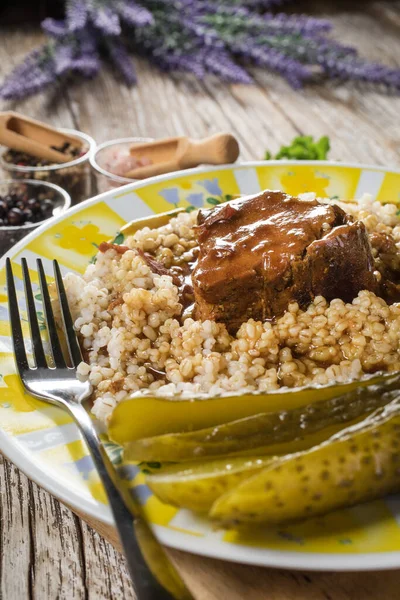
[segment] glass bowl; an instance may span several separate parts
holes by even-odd
[[[90,155],[90,162],[96,177],[97,189],[99,193],[107,191],[133,182],[138,180],[124,177],[118,174],[114,173],[110,170],[110,162],[118,153],[128,155],[130,147],[137,144],[154,141],[153,138],[130,137],[112,140],[98,145],[96,149]]]
[[[84,154],[67,163],[38,166],[28,166],[15,164],[7,162],[4,158],[7,149],[4,150],[0,156],[0,167],[13,179],[27,179],[56,184],[67,191],[71,198],[73,204],[76,204],[90,196],[90,179],[89,156],[94,151],[96,144],[93,138],[77,130],[60,128],[61,132],[74,136],[82,140],[83,146]]]
[[[68,193],[60,187],[51,183],[35,180],[26,180],[22,181],[10,180],[0,180],[0,196],[6,196],[14,192],[27,192],[29,196],[34,197],[38,187],[42,188],[42,191],[46,193],[46,197],[51,199],[53,202],[52,216],[44,219],[38,222],[13,226],[0,226],[0,257],[16,243],[36,228],[54,217],[63,213],[71,206],[71,199]]]

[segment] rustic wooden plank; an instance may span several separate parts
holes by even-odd
[[[84,600],[86,596],[85,582],[83,577],[84,567],[81,557],[80,540],[76,533],[75,516],[51,496],[31,482],[9,462],[1,458],[0,471],[0,479],[2,490],[0,503],[1,535],[0,558],[1,564],[0,575],[0,597],[15,599],[31,598],[37,600],[47,598],[57,598],[65,600]]]
[[[0,456],[0,598],[18,598],[25,599],[30,598],[31,584],[31,535],[29,509],[29,493],[28,482],[24,475]]]
[[[33,598],[38,600],[44,598],[58,598],[68,600],[84,600],[86,593],[84,576],[86,567],[82,559],[80,537],[77,532],[77,525],[75,517],[70,511],[51,496],[34,484],[29,483],[30,493],[29,503],[31,538],[31,576],[32,582],[31,593]]]
[[[223,599],[236,600],[250,599],[256,600],[396,600],[399,596],[400,571],[392,571],[384,574],[375,572],[363,573],[318,573],[275,570],[228,563],[207,558],[200,559],[187,553],[174,551],[173,557],[187,581],[196,597],[202,600],[219,600]]]
[[[77,520],[81,531],[81,548],[84,559],[86,576],[85,581],[87,592],[87,600],[101,600],[105,599],[116,600],[122,599],[131,600],[135,598],[124,558],[121,555],[114,547],[85,522]]]
[[[70,91],[73,105],[77,107],[79,123],[82,129],[95,136],[98,142],[117,137],[135,136],[154,137],[159,138],[171,135],[187,134],[194,137],[206,136],[221,130],[228,130],[238,137],[241,145],[241,159],[246,160],[263,158],[266,146],[273,140],[272,145],[278,147],[292,138],[299,130],[271,103],[266,102],[264,94],[259,88],[237,85],[226,85],[212,78],[210,83],[200,83],[189,75],[175,81],[169,76],[158,72],[156,68],[137,59],[136,63],[140,85],[136,88],[128,89],[121,87],[117,102],[115,96],[115,77],[106,69],[91,85],[92,94],[87,94],[83,88],[74,88]],[[105,104],[107,108],[107,118],[97,119]],[[216,89],[221,93],[216,96]]]
[[[0,455],[0,598],[7,600],[44,600],[56,598],[60,600],[134,600],[134,595],[123,557],[114,547],[52,496],[40,488]]]

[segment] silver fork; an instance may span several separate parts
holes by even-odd
[[[106,492],[120,540],[125,554],[137,600],[170,600],[174,597],[190,600],[192,597],[161,546],[156,540],[144,519],[137,513],[134,518],[128,507],[132,504],[129,500],[122,486],[117,487],[118,476],[107,455],[95,429],[91,418],[82,403],[91,395],[91,387],[89,382],[82,382],[77,377],[77,367],[82,360],[81,350],[75,333],[58,261],[53,261],[55,278],[65,334],[68,346],[69,362],[66,362],[58,335],[44,270],[41,260],[37,259],[37,264],[45,319],[51,351],[53,365],[49,365],[44,351],[27,262],[23,257],[21,261],[24,283],[27,309],[35,366],[31,367],[28,362],[24,341],[13,274],[10,259],[6,260],[7,282],[12,337],[16,364],[23,386],[30,394],[67,410],[75,420],[86,442]],[[157,565],[163,564],[162,570],[156,569],[163,586],[158,580],[148,566],[141,550],[137,535],[138,531],[145,531],[146,539],[157,545]]]

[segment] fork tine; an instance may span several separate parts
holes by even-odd
[[[13,273],[11,264],[11,260],[7,257],[6,262],[7,286],[11,329],[12,339],[15,357],[17,368],[21,376],[24,371],[29,370],[29,364],[27,358],[24,342],[17,297],[15,286]]]
[[[41,259],[37,259],[37,265],[43,304],[45,320],[50,341],[51,350],[55,366],[58,368],[66,368],[66,363],[62,351],[58,335],[52,307],[44,270]]]
[[[26,302],[33,349],[36,367],[47,367],[47,362],[43,347],[37,315],[33,294],[29,272],[27,262],[25,258],[21,258],[21,263],[23,274]]]
[[[74,366],[77,367],[83,359],[80,348],[74,328],[66,294],[60,269],[57,261],[53,260],[54,271],[61,308],[61,311],[70,354]]]

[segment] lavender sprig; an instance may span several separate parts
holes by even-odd
[[[134,84],[136,81],[136,75],[134,67],[132,61],[123,44],[118,40],[109,40],[107,45],[111,59],[113,63],[120,73],[127,84],[130,85]]]
[[[49,45],[45,45],[40,48],[32,52],[28,55],[23,63],[16,67],[14,71],[4,82],[0,89],[1,97],[5,99],[13,99],[18,100],[30,95],[38,93],[40,91],[53,81],[56,76],[53,67],[53,63],[49,57]]]
[[[154,20],[152,14],[149,10],[137,3],[132,0],[121,0],[117,5],[117,11],[122,21],[126,24],[134,27],[148,25],[153,24]]]
[[[72,32],[77,31],[84,29],[87,24],[89,15],[89,8],[88,3],[84,0],[69,0],[66,4],[66,22],[68,30]]]
[[[50,18],[46,18],[41,24],[42,29],[45,33],[51,37],[56,38],[63,38],[66,34],[68,30],[66,23],[63,21],[57,20]]]
[[[366,61],[360,57],[355,49],[342,44],[330,36],[332,26],[329,21],[304,15],[293,15],[275,12],[280,6],[288,4],[290,0],[66,0],[65,20],[47,19],[41,24],[50,41],[29,55],[4,81],[0,87],[0,98],[17,99],[39,92],[47,86],[61,81],[77,72],[86,77],[93,77],[100,71],[103,57],[112,61],[128,85],[136,83],[136,76],[129,52],[143,55],[166,71],[189,72],[201,80],[209,73],[225,81],[248,84],[253,81],[248,69],[255,66],[281,74],[295,90],[316,77],[315,73],[334,80],[367,82],[400,92],[400,70]]]
[[[121,34],[121,26],[119,18],[117,13],[110,8],[106,6],[102,6],[96,10],[91,11],[91,18],[93,22],[94,27],[100,31],[103,35],[108,36],[117,36]]]

